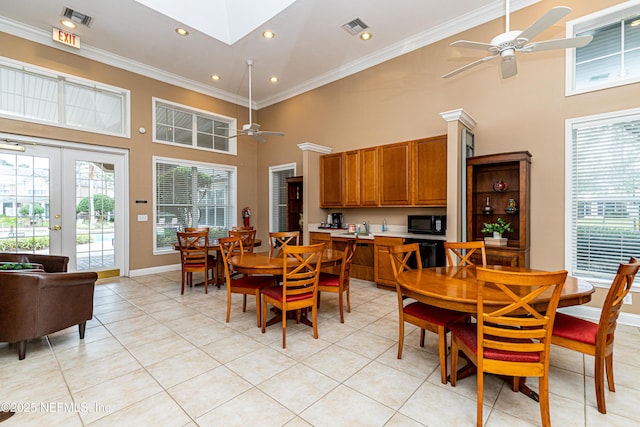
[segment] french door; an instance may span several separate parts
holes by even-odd
[[[24,145],[25,153],[0,149],[0,250],[49,254],[63,254],[70,257],[69,271],[96,271],[114,275],[127,274],[125,238],[126,220],[126,158],[123,154],[91,151],[65,147],[39,145]]]

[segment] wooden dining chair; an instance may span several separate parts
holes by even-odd
[[[230,258],[236,254],[243,255],[242,241],[240,237],[236,236],[231,236],[226,238],[219,238],[220,252],[223,260],[225,277],[227,290],[227,300],[226,323],[229,323],[231,308],[231,298],[233,293],[239,294],[243,294],[243,312],[246,312],[246,299],[247,295],[255,295],[257,327],[261,327],[261,317],[260,315],[261,301],[260,291],[264,288],[274,284],[274,280],[272,276],[243,276],[234,279],[231,273]]]
[[[242,230],[238,229],[239,230],[232,230],[228,231],[228,237],[239,237],[242,241],[242,246],[241,250],[244,252],[250,252],[250,253],[254,252],[255,238],[256,234],[256,230],[252,229],[250,230],[246,229]]]
[[[339,310],[341,323],[344,323],[344,308],[343,295],[346,294],[347,308],[347,312],[351,313],[350,306],[350,273],[352,261],[357,247],[358,238],[356,237],[348,240],[344,248],[339,275],[325,272],[320,273],[318,288],[318,307],[320,306],[321,294],[323,292],[338,293]]]
[[[232,226],[232,231],[243,230],[252,230],[255,228],[252,226]]]
[[[482,261],[482,266],[486,267],[487,265],[485,242],[483,241],[473,241],[469,242],[444,242],[444,248],[446,253],[448,266],[456,266],[475,265],[472,255],[478,251]]]
[[[548,386],[549,354],[553,323],[561,292],[567,275],[567,271],[545,272],[513,272],[477,267],[478,290],[477,305],[477,323],[461,322],[454,323],[449,326],[452,334],[451,355],[451,385],[456,386],[459,349],[460,349],[477,368],[477,427],[482,426],[484,372],[514,377],[514,391],[517,391],[520,377],[538,377],[540,410],[543,427],[550,427],[549,394]],[[544,293],[550,294],[547,304],[543,311],[537,309],[531,302]],[[484,301],[491,301],[492,306],[486,306]]]
[[[262,289],[262,332],[266,333],[266,322],[267,304],[270,304],[282,311],[282,347],[286,349],[286,332],[287,312],[295,310],[299,324],[301,309],[312,309],[313,338],[318,339],[317,322],[317,303],[318,283],[323,253],[327,245],[323,243],[312,245],[304,246],[284,245],[283,274],[282,285]]]
[[[640,267],[640,261],[632,257],[629,262],[620,264],[606,297],[603,306],[598,324],[562,313],[557,313],[553,329],[551,343],[595,357],[594,366],[594,377],[598,412],[606,414],[606,408],[604,386],[605,368],[609,391],[615,392],[613,365],[614,336],[618,318],[623,302],[624,297],[629,293],[636,275]]]
[[[270,256],[275,257],[281,256],[285,247],[291,245],[299,245],[300,231],[288,231],[286,232],[269,232],[270,253],[269,251]]]
[[[184,227],[184,232],[205,232],[209,233],[210,229],[209,227]]]
[[[449,324],[468,318],[468,314],[437,307],[416,301],[410,302],[405,305],[404,301],[407,297],[406,288],[398,282],[397,278],[400,273],[413,269],[409,267],[410,260],[415,257],[417,269],[422,269],[422,265],[418,243],[412,243],[389,247],[389,253],[396,284],[396,288],[398,301],[399,327],[398,359],[402,358],[404,335],[404,323],[408,322],[420,328],[420,346],[424,348],[425,329],[438,334],[438,349],[441,372],[441,380],[442,384],[447,384],[447,360],[446,356],[447,348],[446,336]]]
[[[203,231],[201,232],[178,232],[177,235],[179,248],[181,257],[182,281],[181,294],[184,294],[185,282],[187,282],[191,288],[193,286],[193,272],[203,272],[204,278],[205,293],[208,293],[208,286],[209,280],[208,273],[210,269],[212,273],[212,281],[215,277],[214,273],[215,263],[215,259],[208,254],[208,247],[209,243],[208,236],[208,232]]]

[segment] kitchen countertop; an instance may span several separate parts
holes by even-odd
[[[434,235],[410,233],[406,232],[390,230],[388,231],[374,231],[366,235],[359,234],[357,238],[364,240],[374,240],[375,237],[394,237],[415,239],[434,240],[446,241],[446,235]],[[309,228],[309,232],[318,232],[329,233],[332,238],[347,238],[355,235],[355,233],[349,233],[347,229],[325,229],[317,227]]]

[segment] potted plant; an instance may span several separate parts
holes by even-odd
[[[502,246],[507,244],[507,239],[502,237],[503,232],[513,232],[514,230],[511,226],[511,224],[506,222],[501,218],[497,218],[496,222],[492,223],[484,223],[483,227],[480,231],[484,234],[488,234],[492,232],[493,236],[492,238],[485,237],[485,242],[488,244],[500,245]]]

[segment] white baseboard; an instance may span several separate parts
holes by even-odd
[[[166,265],[155,267],[141,269],[133,270],[129,270],[129,277],[144,276],[142,275],[157,274],[162,273],[179,270],[181,269],[181,264],[175,264],[171,265]]]
[[[598,322],[601,314],[601,309],[593,307],[579,306],[572,306],[559,309],[557,311],[584,318]],[[617,323],[631,326],[640,327],[640,315],[621,312]]]

